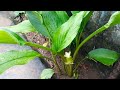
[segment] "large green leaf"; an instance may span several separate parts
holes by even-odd
[[[112,65],[117,61],[120,56],[120,54],[114,51],[108,49],[100,48],[98,49],[96,49],[89,52],[88,55],[90,59],[97,61],[103,64],[108,66]]]
[[[89,20],[93,12],[94,11],[83,11],[85,12],[84,17],[80,26],[80,28],[76,37],[72,43],[71,44],[71,49],[75,44],[76,46],[77,47],[80,42],[81,37],[83,30],[84,32],[85,27]],[[80,11],[72,11],[70,12],[74,12],[74,14],[78,13]]]
[[[73,15],[74,16],[71,16],[69,20],[60,26],[57,31],[53,37],[52,51],[53,50],[55,52],[59,52],[68,46],[73,40],[76,36],[80,27],[82,21],[85,13],[86,12],[82,11],[78,13]]]
[[[43,23],[47,29],[50,36],[52,38],[54,34],[55,31],[56,33],[57,28],[62,25],[63,22],[62,21],[59,17],[55,11],[42,11],[42,14],[41,15],[43,19]]]
[[[115,11],[117,12],[113,13],[109,20],[107,24],[109,27],[112,26],[117,25],[115,24],[120,24],[120,11]]]
[[[22,65],[27,63],[35,58],[39,56],[41,56],[38,52],[31,50],[27,50],[19,51],[14,50],[10,51],[0,54],[0,74],[4,72],[6,70],[15,65]]]
[[[65,13],[61,11],[62,12],[48,11],[38,11],[40,12],[34,11],[27,11],[27,15],[31,23],[35,28],[37,31],[43,35],[52,39],[55,32],[56,32],[57,28],[61,26],[68,18],[66,14],[65,16]]]
[[[17,34],[9,30],[5,29],[2,29],[1,27],[0,32],[0,43],[5,43],[14,44],[18,44],[23,45],[27,42],[23,39]]]
[[[16,25],[4,27],[5,28],[10,30],[11,31],[21,33],[25,33],[32,32],[36,32],[35,28],[32,26],[29,20],[26,20]]]
[[[42,17],[40,13],[36,11],[26,11],[27,16],[31,23],[38,32],[47,37],[51,38],[49,32],[45,26],[43,25],[43,21]]]
[[[66,11],[56,11],[57,14],[62,21],[62,23],[66,22],[69,18],[68,13],[67,15]]]
[[[54,70],[50,68],[46,69],[44,69],[41,74],[40,77],[40,79],[49,79],[53,76],[54,72]]]

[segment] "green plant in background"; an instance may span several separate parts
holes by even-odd
[[[5,53],[0,54],[0,73],[4,72],[6,70],[11,67],[15,65],[19,65],[24,64],[36,57],[45,58],[49,59],[50,60],[55,64],[58,69],[60,73],[62,73],[58,63],[56,59],[56,56],[60,56],[64,65],[64,69],[67,75],[71,77],[71,76],[75,75],[77,67],[76,63],[80,61],[81,60],[76,60],[76,55],[77,57],[78,52],[85,43],[96,35],[102,32],[108,28],[117,24],[120,24],[120,12],[118,11],[116,12],[112,15],[107,23],[95,31],[82,41],[80,40],[82,36],[82,34],[87,23],[92,15],[93,11],[71,11],[72,15],[73,16],[68,16],[68,14],[64,11],[26,11],[26,13],[28,18],[29,19],[24,21],[17,25],[5,27],[0,28],[0,43],[6,43],[24,45],[31,46],[43,49],[51,52],[52,56],[53,57],[49,58],[33,50],[19,51],[9,51]],[[116,52],[108,49],[100,48],[101,49],[96,49],[89,52],[88,54],[88,58],[93,60],[96,61],[100,62],[105,65],[110,66],[117,61],[120,55]],[[37,44],[32,42],[28,42],[21,38],[17,33],[26,33],[28,32],[37,32],[45,36],[45,37],[49,39],[50,47],[45,47],[47,46]],[[44,71],[43,72],[40,77],[45,79],[49,78],[54,74],[53,70],[49,69],[48,69]],[[69,51],[65,51],[66,47]],[[71,48],[71,47],[75,47],[76,48]],[[7,57],[5,57],[6,55],[7,53]],[[45,74],[47,73],[48,75]]]

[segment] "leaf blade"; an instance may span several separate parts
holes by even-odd
[[[30,22],[38,32],[47,37],[51,38],[49,33],[47,29],[43,24],[43,20],[42,17],[38,12],[34,11],[26,11],[27,16]]]
[[[42,11],[41,15],[43,19],[43,23],[47,29],[49,34],[52,39],[53,37],[53,36],[57,29],[62,23],[62,20],[60,19],[55,11]]]
[[[52,50],[56,52],[59,52],[68,46],[73,40],[77,34],[80,27],[80,25],[83,19],[84,13],[85,12],[82,12],[78,13],[74,15],[71,17],[70,18],[68,21],[61,25],[60,29],[59,27],[58,29],[54,36],[53,35],[53,39]]]
[[[79,11],[71,11],[72,14],[75,14],[81,12]]]
[[[69,17],[65,11],[56,11],[57,14],[62,21],[62,23],[66,22],[69,18]]]
[[[109,49],[99,48],[100,49],[96,49],[89,52],[88,55],[89,58],[97,61],[103,64],[108,66],[112,65],[117,61],[120,56],[117,52],[110,50]]]
[[[40,77],[40,79],[49,79],[53,76],[54,72],[54,70],[50,68],[46,69],[44,69],[41,74]]]
[[[18,44],[23,45],[27,42],[17,34],[9,30],[5,29],[0,29],[0,43],[5,43],[14,44]]]
[[[16,25],[4,27],[2,28],[9,29],[11,31],[21,33],[25,33],[32,32],[36,32],[35,28],[33,27],[29,20],[26,20]]]
[[[37,52],[32,50],[24,50],[20,51],[14,50],[13,50],[3,53],[0,54],[0,75],[2,73],[11,67],[17,65],[22,65],[27,63],[37,57],[41,55]]]

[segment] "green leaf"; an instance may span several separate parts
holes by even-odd
[[[18,65],[22,65],[27,63],[35,58],[39,56],[41,56],[38,52],[31,50],[24,50],[20,51],[13,50],[3,53],[0,54],[0,74],[4,72],[6,70],[13,66]]]
[[[120,24],[120,11],[116,11],[116,12],[112,14],[107,24],[109,27],[112,26],[117,25],[115,24]]]
[[[81,12],[79,11],[71,11],[72,14],[75,14]]]
[[[89,20],[93,12],[94,11],[83,11],[85,12],[84,17],[80,26],[80,28],[77,35],[71,44],[71,46],[72,48],[75,44],[76,46],[77,47],[80,42],[81,37],[83,30],[84,32],[85,27]]]
[[[50,37],[53,38],[54,33],[56,32],[57,28],[61,26],[63,22],[62,21],[58,16],[56,12],[54,11],[42,11],[42,14],[41,15],[43,19],[43,23],[45,27],[46,27]]]
[[[59,27],[66,21],[67,21],[69,17],[67,15],[64,11],[55,11],[57,12],[53,11],[37,11],[39,12],[35,11],[27,11],[27,15],[31,23],[35,28],[38,32],[45,36],[50,38],[51,40],[53,37],[53,36],[57,29]]]
[[[44,69],[41,74],[40,77],[40,79],[49,79],[53,76],[54,72],[54,70],[49,68],[48,69]]]
[[[2,29],[1,27],[0,32],[0,43],[5,43],[14,44],[18,44],[23,45],[27,42],[23,39],[17,34],[9,30],[5,29]]]
[[[26,11],[27,16],[30,22],[37,31],[43,35],[47,37],[51,38],[49,32],[45,26],[43,25],[43,21],[42,17],[40,13],[36,11]]]
[[[85,11],[84,17],[80,28],[79,31],[80,32],[82,32],[84,29],[90,18],[93,12],[94,11]]]
[[[2,27],[8,29],[11,31],[21,33],[25,33],[32,32],[36,32],[35,28],[33,27],[29,20],[26,20],[16,25],[12,26]]]
[[[53,39],[52,50],[55,52],[59,52],[68,46],[73,40],[76,36],[80,27],[82,21],[85,13],[86,12],[82,11],[79,13],[75,14],[72,16],[71,16],[69,20],[60,26],[55,34],[54,33]]]
[[[67,11],[56,11],[57,14],[62,21],[62,23],[66,22],[69,18],[69,17],[66,12]]]
[[[117,61],[120,56],[120,54],[114,51],[108,49],[100,48],[98,49],[96,49],[89,52],[88,55],[90,59],[97,61],[103,64],[108,66],[112,65]]]

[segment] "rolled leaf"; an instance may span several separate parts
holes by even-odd
[[[109,27],[112,26],[117,25],[115,24],[120,24],[120,11],[116,11],[116,12],[112,14],[107,24]]]

